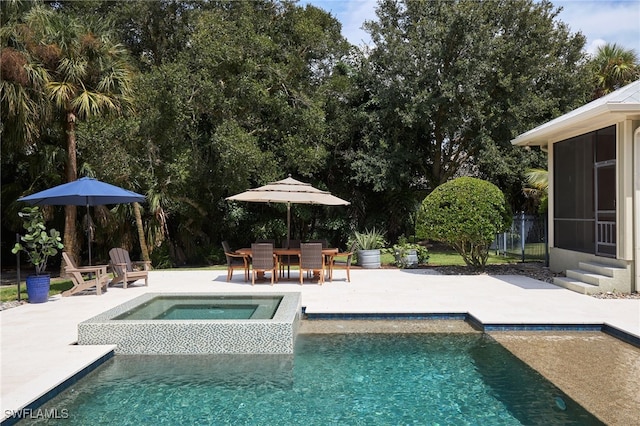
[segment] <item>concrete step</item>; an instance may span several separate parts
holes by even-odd
[[[578,267],[582,270],[589,271],[587,272],[603,275],[609,277],[615,277],[618,275],[626,272],[626,269],[619,267],[597,262],[579,262]]]
[[[607,282],[607,280],[611,280],[611,276],[605,275],[582,269],[575,269],[571,270],[566,270],[566,277],[587,283],[592,285],[599,286],[602,284]]]
[[[592,294],[601,292],[599,286],[587,283],[583,281],[577,279],[566,277],[554,277],[554,284],[582,294]]]

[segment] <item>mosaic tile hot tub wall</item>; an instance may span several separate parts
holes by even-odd
[[[148,293],[81,323],[78,326],[78,345],[91,345],[116,344],[115,354],[214,354],[218,353],[241,354],[292,354],[300,318],[301,306],[301,293],[279,293],[283,298],[273,318],[264,320],[251,319],[247,320],[113,320],[119,315],[157,296],[167,296],[171,293]],[[192,294],[179,293],[183,296],[241,296],[241,294],[220,293]],[[261,293],[256,295],[274,295],[274,293]]]

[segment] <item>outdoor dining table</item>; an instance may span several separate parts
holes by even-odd
[[[278,261],[280,264],[280,259],[285,256],[301,256],[301,248],[278,248],[274,247],[273,253],[278,257]],[[331,267],[334,258],[339,252],[339,248],[323,248],[322,251],[323,256],[328,260],[325,263],[328,267],[329,276],[331,277]],[[235,253],[247,256],[252,256],[252,250],[249,246],[248,248],[241,248],[236,250]],[[288,278],[290,278],[290,274],[288,274]]]

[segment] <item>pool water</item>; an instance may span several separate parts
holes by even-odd
[[[218,305],[213,304],[209,305],[175,305],[153,319],[184,320],[217,319],[251,319],[258,307],[257,305],[236,305],[232,306]]]
[[[153,298],[113,318],[115,320],[227,320],[250,319],[272,319],[283,298],[282,296],[219,296],[195,295],[191,296],[179,295],[162,295]]]
[[[602,423],[488,336],[479,334],[346,334],[298,335],[295,355],[116,356],[42,407],[46,410],[67,410],[70,419],[64,419],[64,424],[93,425],[105,424],[134,425],[180,424],[285,425],[386,425],[395,424],[446,425],[594,425]]]

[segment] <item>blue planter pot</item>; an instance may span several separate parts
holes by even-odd
[[[26,281],[28,298],[30,303],[43,303],[48,301],[49,292],[50,288],[50,274],[44,274],[42,275],[31,275],[27,276]]]

